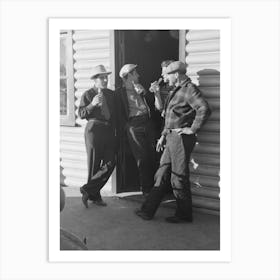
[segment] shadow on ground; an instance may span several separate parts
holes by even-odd
[[[105,197],[104,200],[108,203],[108,207],[99,207],[90,203],[88,210],[83,206],[80,197],[67,197],[64,210],[60,213],[61,223],[61,227],[74,234],[82,240],[86,239],[88,250],[219,250],[220,246],[220,227],[219,216],[210,215],[198,213],[194,213],[194,222],[190,224],[169,224],[164,221],[164,217],[173,215],[174,210],[169,207],[160,207],[154,219],[149,221],[144,221],[134,214],[134,209],[139,207],[140,203],[131,199],[115,197]]]

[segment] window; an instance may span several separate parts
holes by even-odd
[[[75,118],[74,97],[74,88],[73,65],[73,59],[72,36],[72,31],[61,31],[60,34],[60,121],[61,125],[70,126],[75,126]]]

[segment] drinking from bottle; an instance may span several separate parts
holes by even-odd
[[[133,86],[135,91],[136,91],[136,93],[140,94],[144,92],[144,89],[142,85],[138,83],[136,84],[133,80],[132,82]]]

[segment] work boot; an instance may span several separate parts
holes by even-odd
[[[190,223],[192,222],[192,218],[183,218],[176,216],[173,216],[165,218],[165,221],[169,223]]]
[[[137,209],[133,212],[135,212],[135,214],[144,220],[150,220],[154,217],[149,216],[146,214],[140,209]]]
[[[107,206],[107,203],[102,200],[102,198],[97,200],[92,200],[92,203],[96,204],[98,206]]]
[[[88,208],[88,202],[89,196],[87,192],[83,189],[83,186],[82,188],[81,186],[80,191],[82,195],[82,201],[85,207]]]

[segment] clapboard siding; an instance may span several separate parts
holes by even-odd
[[[186,32],[185,45],[185,60],[187,64],[187,73],[194,83],[198,85],[203,95],[209,103],[212,110],[212,114],[209,120],[198,134],[198,142],[192,154],[190,166],[191,177],[190,175],[193,197],[193,203],[194,207],[210,213],[219,213],[220,205],[219,201],[220,185],[219,187],[220,175],[220,34],[218,30],[190,30]],[[90,78],[91,68],[99,64],[103,64],[110,71],[115,71],[112,58],[112,33],[108,30],[84,30],[84,31],[73,31],[73,53],[75,108],[76,122],[74,127],[61,126],[60,135],[60,148],[62,183],[68,186],[73,186],[78,187],[84,184],[87,179],[87,169],[86,154],[84,142],[84,128],[86,121],[79,118],[77,109],[80,103],[80,99],[83,93],[93,85]],[[109,80],[109,88],[111,87],[112,81]]]
[[[60,152],[62,172],[65,185],[70,186],[79,187],[87,182],[87,160],[84,139],[84,127],[87,121],[81,120],[78,116],[78,108],[82,94],[88,89],[92,87],[93,83],[90,79],[91,68],[99,64],[103,64],[108,70],[112,71],[110,63],[110,30],[87,30],[83,31],[73,31],[73,55],[75,98],[75,104],[76,126],[70,127],[61,126],[60,135]],[[109,88],[111,83],[109,79]]]
[[[194,151],[192,155],[192,159],[191,160],[197,164],[199,164],[198,165],[202,163],[206,165],[212,166],[216,166],[220,167],[220,155],[216,155],[212,154],[213,155],[207,154],[199,154]]]
[[[201,131],[198,135],[198,142],[201,143],[212,143],[219,144],[220,142],[220,133],[211,132],[211,133],[203,131]]]
[[[90,51],[94,49],[96,50],[100,50],[109,49],[109,45],[110,45],[107,37],[103,38],[105,39],[100,38],[102,39],[95,38],[94,40],[78,41],[76,40],[75,46],[73,46],[73,49],[76,51],[88,50]]]
[[[198,53],[189,53],[186,59],[186,62],[189,64],[203,64],[201,63],[210,64],[217,64],[219,61],[220,53],[218,52],[211,52],[203,53],[205,52],[200,52]]]
[[[202,209],[205,211],[209,210],[212,213],[219,213],[220,205],[219,201],[220,185],[219,187],[220,175],[220,35],[218,30],[190,30],[186,32],[186,53],[187,73],[194,83],[198,85],[203,95],[209,103],[212,110],[212,115],[208,121],[199,133],[197,145],[195,146],[190,165],[192,193],[193,195],[193,203],[194,207]]]
[[[220,47],[219,40],[216,39],[210,40],[207,41],[207,44],[205,44],[205,39],[197,41],[192,40],[192,44],[188,44],[186,47],[186,52],[189,53],[195,53],[208,52],[218,52],[220,51]],[[193,31],[190,31],[190,35],[192,32]]]
[[[189,30],[187,33],[186,37],[187,41],[192,43],[193,44],[197,43],[195,42],[198,41],[203,41],[203,42],[211,40],[218,40],[218,42],[220,38],[220,34],[219,30]],[[190,45],[186,46],[189,47],[190,47]]]

